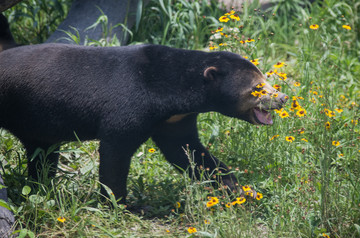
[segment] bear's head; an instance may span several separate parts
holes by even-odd
[[[280,109],[287,102],[288,96],[278,91],[267,82],[266,78],[254,64],[236,54],[225,52],[219,52],[217,57],[218,61],[214,66],[208,66],[204,71],[204,76],[212,89],[212,104],[215,108],[215,110],[225,115],[241,119],[257,125],[259,124],[270,125],[273,123],[270,111],[276,109]]]

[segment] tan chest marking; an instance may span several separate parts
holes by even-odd
[[[181,120],[185,117],[191,113],[187,113],[185,114],[180,114],[172,116],[168,119],[165,121],[168,123],[175,123]]]

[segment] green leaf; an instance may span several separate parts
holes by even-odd
[[[49,207],[47,208],[54,207],[56,203],[55,204],[55,200],[50,200],[46,202],[46,206]]]
[[[31,195],[29,198],[30,201],[35,204],[39,204],[42,203],[45,199],[45,197],[38,195]]]
[[[18,238],[22,238],[26,237],[27,233],[28,235],[28,230],[27,229],[23,229],[19,231],[19,235]]]
[[[360,226],[358,224],[354,224],[355,227],[359,235],[360,235]]]
[[[5,208],[9,210],[10,210],[12,209],[8,206],[7,202],[2,199],[0,199],[0,206]]]
[[[30,187],[26,185],[27,186],[24,186],[22,190],[22,194],[26,196],[26,195],[30,194],[31,190],[31,188]]]
[[[138,31],[141,19],[143,8],[143,1],[141,0],[139,0],[138,3],[136,15],[136,25],[135,23],[136,29],[135,27],[137,33],[137,31]]]

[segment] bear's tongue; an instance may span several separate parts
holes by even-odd
[[[254,108],[255,118],[256,116],[257,121],[261,123],[266,125],[270,125],[273,124],[272,117],[271,118],[271,113],[267,111],[259,109],[260,108]]]

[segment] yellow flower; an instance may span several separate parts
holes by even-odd
[[[249,38],[244,42],[248,43],[253,42],[256,40]]]
[[[250,186],[246,185],[244,186],[242,186],[242,188],[244,192],[249,191],[251,190]]]
[[[227,46],[227,43],[220,43],[219,46]]]
[[[257,85],[256,88],[261,88],[265,86],[265,83],[261,83]]]
[[[231,11],[223,15],[225,15],[226,16],[234,14],[235,12],[236,11],[232,10]]]
[[[340,109],[336,108],[335,111],[339,113],[343,112],[343,109]]]
[[[285,118],[290,116],[289,115],[287,111],[284,110],[279,114],[281,118]]]
[[[208,201],[206,204],[207,207],[211,207],[215,205],[212,201]]]
[[[277,84],[273,85],[273,87],[274,88],[279,91],[281,88],[281,86]]]
[[[287,78],[287,74],[285,73],[276,73],[280,78],[280,80],[286,80]]]
[[[332,141],[332,145],[335,146],[339,146],[340,144],[340,142],[338,141]]]
[[[308,142],[308,140],[304,138],[303,138],[300,140],[307,142]]]
[[[295,82],[294,85],[295,87],[299,87],[301,85],[300,82]]]
[[[319,27],[319,25],[315,24],[311,25],[310,24],[310,29],[315,30],[317,30]]]
[[[273,94],[271,96],[275,98],[279,97],[278,96],[278,93]]]
[[[227,203],[224,205],[228,208],[232,207],[231,206],[231,203]]]
[[[318,92],[317,91],[310,91],[311,94],[311,92],[315,95],[318,95]]]
[[[207,207],[211,207],[215,205],[219,202],[219,199],[216,197],[211,197],[209,198],[210,202],[209,200],[206,205]]]
[[[350,25],[342,25],[342,29],[343,28],[347,30],[351,30],[351,29]]]
[[[285,140],[292,143],[295,139],[293,136],[288,136],[284,139],[287,139]]]
[[[263,197],[263,195],[261,193],[257,193],[256,198],[257,200],[261,200]]]
[[[306,110],[304,108],[300,108],[297,112],[296,115],[300,117],[302,117],[306,115]]]
[[[273,65],[273,67],[278,68],[280,68],[286,65],[284,62],[278,62],[277,64]]]
[[[300,105],[297,100],[293,100],[291,106],[292,112],[295,108],[296,110],[300,108]]]
[[[221,16],[219,19],[220,22],[225,22],[225,23],[229,21],[230,19],[226,16]]]
[[[226,135],[230,135],[230,131],[228,130],[227,130],[223,133]]]
[[[176,204],[176,208],[180,208],[181,206],[180,202],[177,202]]]
[[[274,109],[275,112],[279,114],[284,111],[284,108],[280,108],[282,109]]]
[[[206,224],[210,224],[211,222],[207,220],[204,220],[205,225]]]
[[[216,197],[211,197],[210,200],[215,204],[217,204],[219,201],[220,200]]]
[[[169,233],[171,231],[167,229],[166,228],[166,232]]]
[[[198,230],[194,227],[189,227],[188,229],[188,233],[193,234],[191,233],[196,233],[197,231]]]
[[[260,91],[261,95],[266,95],[268,93],[267,90],[262,90]]]
[[[330,117],[330,118],[335,116],[335,115],[334,111],[332,111],[328,109],[324,109],[325,114],[329,117]]]
[[[228,37],[228,35],[224,33],[221,32],[220,35],[227,37]]]
[[[240,44],[245,44],[245,41],[242,40],[238,42],[242,43]]]
[[[330,129],[330,125],[331,125],[329,121],[328,120],[325,124],[325,128],[329,130]]]
[[[330,238],[330,236],[324,233],[323,232],[321,237],[326,238]]]
[[[275,135],[273,136],[269,139],[270,141],[275,139],[275,138],[279,137],[279,135]]]
[[[218,47],[214,45],[215,46],[209,46],[209,49],[212,50],[219,48]]]
[[[273,70],[275,71],[272,70],[268,72],[265,73],[267,77],[269,77],[277,72],[277,69]]]
[[[251,93],[252,95],[256,97],[260,97],[261,95],[262,94],[258,91],[255,91]]]
[[[230,18],[237,21],[240,21],[240,18],[238,14],[233,14],[235,15],[230,15]]]
[[[343,157],[345,155],[341,153],[340,155],[339,153],[339,157]]]
[[[223,31],[223,27],[219,27],[215,32],[219,32]]]
[[[63,223],[67,220],[63,217],[58,217],[57,219],[59,222]]]
[[[246,202],[246,199],[243,197],[240,197],[236,198],[236,201],[234,201],[231,203],[233,206],[237,204],[239,204],[239,205]]]
[[[253,59],[255,60],[250,60],[254,65],[258,65],[259,64],[258,59]]]
[[[150,148],[148,151],[148,152],[153,153],[156,151],[154,148]]]

